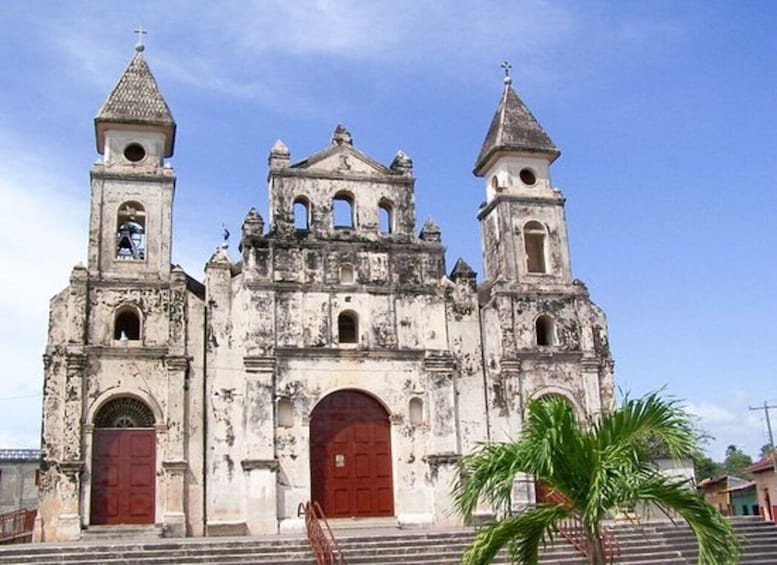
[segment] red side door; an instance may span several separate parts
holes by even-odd
[[[91,495],[91,524],[153,524],[155,520],[155,431],[146,429],[94,429]]]
[[[327,517],[394,516],[391,460],[390,422],[386,411],[374,398],[356,391],[342,391],[332,394],[321,401],[312,414],[311,423],[311,481],[312,499],[320,504]]]

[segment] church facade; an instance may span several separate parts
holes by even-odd
[[[168,160],[173,155],[176,125],[140,47],[94,120],[97,150],[102,157],[91,169],[91,200],[87,265],[73,268],[68,287],[51,299],[44,383],[40,501],[35,536],[41,541],[78,539],[88,527],[132,524],[154,526],[173,536],[260,534],[299,530],[298,505],[316,500],[329,518],[380,518],[401,525],[454,525],[449,488],[458,458],[480,442],[512,439],[520,433],[526,400],[547,395],[564,396],[582,418],[589,418],[613,404],[613,369],[604,314],[590,301],[586,287],[571,274],[563,195],[551,185],[550,166],[560,153],[506,79],[503,92],[473,172],[484,180],[485,200],[478,211],[485,273],[482,282],[461,258],[448,272],[440,229],[429,219],[417,230],[412,159],[400,151],[388,166],[357,150],[349,132],[339,125],[326,148],[301,160],[294,160],[280,140],[269,151],[269,212],[266,220],[251,207],[242,225],[237,262],[221,246],[207,262],[202,283],[171,262],[175,173]],[[535,494],[530,478],[515,484],[514,504],[532,504]]]

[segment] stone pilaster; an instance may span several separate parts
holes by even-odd
[[[456,365],[453,356],[446,355],[429,355],[424,360],[424,370],[427,376],[430,422],[430,431],[434,439],[435,452],[455,453],[459,450],[456,425],[457,419],[455,382]]]
[[[277,473],[279,469],[279,463],[274,454],[275,398],[274,386],[275,370],[275,357],[244,357],[244,367],[246,372],[245,393],[245,456],[240,465],[245,473],[246,503],[246,526],[249,534],[253,535],[274,533],[278,532],[277,509]]]

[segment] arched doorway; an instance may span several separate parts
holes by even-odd
[[[90,523],[96,525],[129,524],[153,524],[155,520],[155,464],[156,446],[153,413],[142,401],[129,397],[121,397],[107,403],[95,414],[94,425],[91,488],[91,502]]]
[[[392,464],[389,415],[383,406],[369,395],[353,390],[345,390],[328,395],[316,406],[311,415],[310,434],[311,498],[319,503],[327,517],[349,517],[394,516],[393,497]]]

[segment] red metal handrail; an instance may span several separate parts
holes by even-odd
[[[333,534],[320,505],[316,502],[305,502],[298,505],[298,516],[304,515],[305,519],[307,538],[316,559],[317,565],[345,565],[345,560],[340,547],[336,539]],[[326,533],[321,526],[322,521],[326,529]]]
[[[34,509],[21,509],[5,513],[0,515],[0,544],[13,543],[22,543],[32,541],[32,535],[34,526],[34,522],[37,511]]]
[[[575,517],[571,517],[556,523],[556,530],[560,534],[583,555],[586,559],[591,560],[591,549],[586,531],[581,521]],[[620,547],[617,537],[613,531],[602,525],[600,532],[602,539],[602,548],[606,562],[611,564],[615,563],[615,559],[620,555]],[[571,507],[571,502],[562,494],[554,490],[549,490],[545,495],[546,501],[553,503]]]

